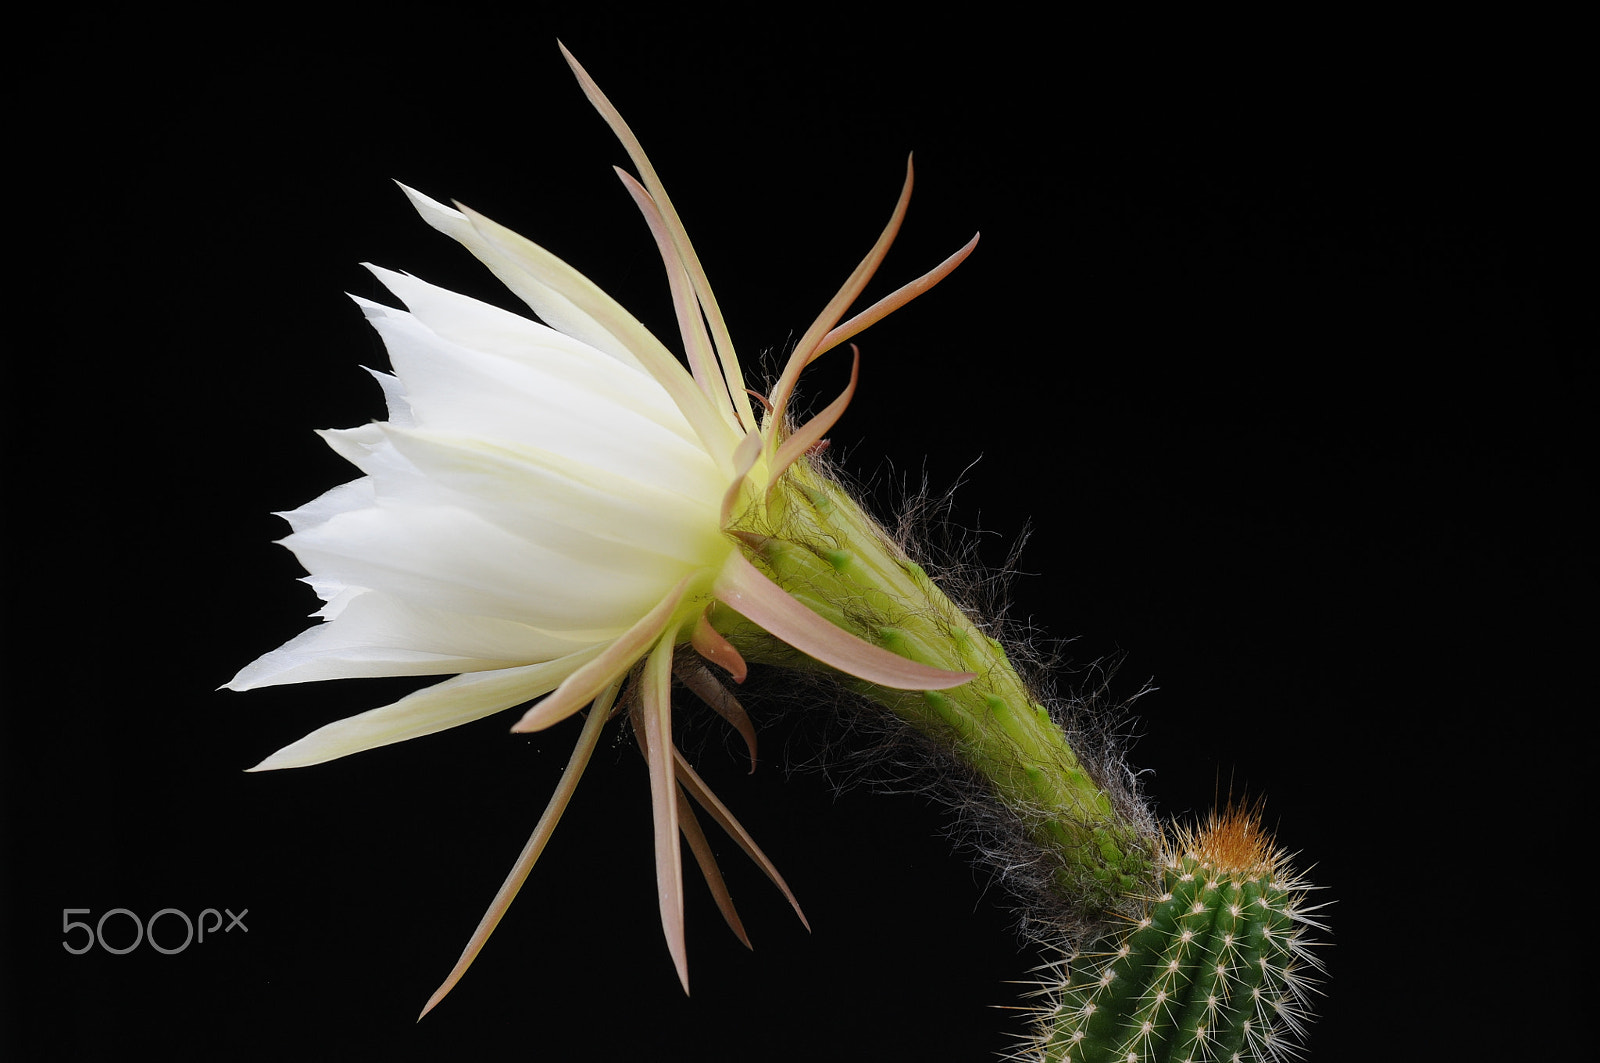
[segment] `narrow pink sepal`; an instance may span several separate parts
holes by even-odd
[[[934,690],[952,688],[975,677],[975,673],[949,671],[917,663],[868,643],[826,621],[790,596],[787,592],[736,552],[729,557],[712,588],[716,598],[776,637],[816,659],[839,670],[884,687],[908,690]]]
[[[702,613],[696,620],[690,643],[700,655],[726,670],[736,682],[742,684],[747,677],[748,669],[746,663],[736,648],[709,624],[706,613]]]
[[[684,916],[681,849],[679,841],[678,790],[674,767],[676,750],[672,740],[671,707],[671,665],[674,651],[669,638],[663,638],[652,650],[641,677],[639,707],[651,788],[659,910],[665,940],[685,993],[689,993]]]
[[[659,640],[694,575],[683,578],[650,612],[603,651],[599,656],[573,673],[547,697],[530,708],[510,730],[521,733],[540,730],[564,719],[594,699],[599,692],[629,670]]]
[[[816,445],[838,421],[854,396],[859,378],[860,356],[859,348],[852,343],[853,360],[850,379],[843,392],[823,410],[788,436],[778,448],[768,479],[769,489],[792,463]]]
[[[679,827],[728,926],[747,948],[753,948],[734,905],[714,853],[692,810],[680,774],[677,801]],[[649,743],[645,733],[642,715],[639,711],[631,711],[630,718],[639,751],[644,757]],[[677,764],[685,763],[674,745],[674,759]],[[675,662],[674,672],[681,680],[684,676]]]
[[[702,665],[691,663],[687,665],[681,659],[675,663],[674,674],[693,693],[731,724],[746,741],[751,763],[750,774],[755,772],[757,760],[757,738],[753,724],[748,714],[736,697]]]
[[[577,787],[609,716],[611,706],[621,686],[617,682],[601,694],[588,716],[557,787],[513,868],[494,898],[457,962],[443,983],[430,997],[418,1018],[418,1022],[444,999],[459,981],[482,949],[513,901],[547,844]]]
[[[928,273],[905,285],[832,329],[818,344],[814,358],[859,333],[926,292],[940,282],[967,258],[978,244],[980,234],[976,234],[969,242]]]
[[[745,388],[742,371],[724,319],[695,250],[668,194],[638,140],[615,106],[566,47],[558,41],[559,49],[573,71],[583,92],[610,128],[639,170],[641,181],[659,211],[691,281],[696,296],[705,315],[729,394],[740,417],[740,425],[748,430],[756,427],[756,422]]]
[[[619,168],[614,168],[647,223],[663,261],[686,355],[695,381],[710,400],[734,424],[737,420],[720,368],[714,362],[715,356],[710,338],[706,332],[704,318],[680,251],[674,244],[666,223],[650,193],[631,175]]]
[[[818,345],[840,320],[859,295],[883,260],[905,217],[913,185],[913,166],[908,156],[905,179],[900,196],[890,220],[873,246],[796,344],[777,383],[770,393],[775,423],[782,424],[797,381],[803,369],[820,353]]]
[[[678,794],[678,812],[680,829],[726,923],[732,932],[747,949],[754,948],[737,912],[711,847],[694,814],[688,799],[680,787]]]
[[[717,822],[729,834],[752,861],[758,865],[789,902],[802,924],[810,932],[809,923],[795,896],[779,872],[745,829],[714,794],[678,751],[674,749],[677,766],[677,778],[679,783]]]

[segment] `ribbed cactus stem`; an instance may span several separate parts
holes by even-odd
[[[1058,893],[1068,903],[1093,916],[1113,908],[1129,893],[1143,893],[1151,880],[1153,841],[1124,819],[1070,744],[1060,725],[1032,695],[998,642],[981,631],[884,532],[843,488],[802,459],[759,509],[741,520],[739,534],[751,558],[801,602],[836,625],[904,657],[948,670],[975,672],[975,679],[947,691],[896,691],[842,675],[838,681],[884,707],[968,765],[1016,817],[1036,845],[1059,856]],[[712,622],[750,660],[813,671],[823,667],[721,606]]]
[[[1046,984],[1048,1003],[1038,1010],[1035,1038],[1017,1058],[1052,1063],[1177,1063],[1273,1061],[1294,1059],[1309,1016],[1308,995],[1318,963],[1304,939],[1306,928],[1317,925],[1304,902],[1308,887],[1295,877],[1284,854],[1274,849],[1252,812],[1236,810],[1212,818],[1202,830],[1178,832],[1161,872],[1163,891],[1149,899],[1142,917],[1067,957]]]

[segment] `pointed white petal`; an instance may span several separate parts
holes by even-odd
[[[543,373],[580,383],[679,434],[690,443],[698,445],[692,428],[661,386],[648,375],[626,366],[591,346],[539,323],[411,276],[367,264],[367,268],[407,305],[410,316],[445,344],[514,361]],[[392,317],[397,311],[357,298],[357,302],[376,319]]]
[[[376,497],[373,482],[368,478],[363,478],[333,488],[296,509],[275,514],[287,520],[293,532],[297,532],[326,523],[333,518],[345,513],[357,511],[374,506]]]
[[[575,639],[617,636],[658,601],[664,590],[694,567],[640,551],[626,551],[595,542],[582,554],[566,554],[516,535],[463,508],[412,503],[400,498],[364,509],[340,514],[321,524],[298,531],[282,540],[307,570],[351,586],[369,588],[411,601],[426,609],[510,620]]]
[[[402,384],[393,374],[368,368],[367,372],[377,381],[384,395],[388,411],[387,423],[396,427],[411,427],[414,423],[414,418]]]
[[[524,266],[493,245],[485,236],[476,230],[464,214],[402,184],[400,188],[429,225],[459,241],[482,262],[547,324],[560,332],[577,339],[642,372],[644,368],[629,346],[610,329],[573,304],[571,299],[553,289],[546,281],[529,273]]]
[[[266,686],[344,678],[442,674],[503,669],[564,657],[594,645],[592,641],[574,641],[516,622],[428,609],[389,595],[371,592],[350,592],[340,597],[332,618],[304,632],[242,669],[226,687],[238,691]]]
[[[678,360],[653,335],[591,281],[535,243],[481,215],[462,208],[470,223],[494,248],[600,321],[623,341],[651,377],[668,394],[712,454],[726,455],[738,440],[737,429],[719,416],[715,407]]]
[[[468,673],[434,685],[382,707],[326,725],[274,753],[250,770],[257,771],[313,765],[372,748],[431,734],[488,716],[546,693],[598,652],[596,647],[552,662],[488,672]]]
[[[543,358],[524,348],[519,357],[465,347],[440,337],[410,313],[363,303],[372,325],[382,336],[418,427],[499,439],[555,450],[613,469],[676,486],[687,476],[703,478],[716,472],[717,465],[667,397],[649,379],[606,360],[568,358],[560,351],[545,351]]]
[[[546,451],[455,436],[413,431],[385,433],[396,449],[419,472],[431,500],[470,508],[507,531],[567,553],[605,549],[610,563],[627,564],[616,557],[619,548],[701,565],[728,549],[720,532],[718,508],[712,496],[696,499]]]

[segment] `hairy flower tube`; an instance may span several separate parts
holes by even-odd
[[[788,889],[754,843],[686,763],[673,744],[671,688],[675,676],[754,741],[747,714],[705,662],[742,681],[746,661],[715,625],[753,627],[787,651],[881,689],[927,691],[953,687],[974,677],[964,667],[940,667],[867,640],[772,578],[760,545],[805,487],[806,455],[843,413],[857,382],[807,423],[792,426],[788,414],[796,381],[807,364],[937,283],[971,251],[976,238],[936,269],[842,323],[892,242],[907,209],[911,173],[884,233],[796,345],[758,417],[716,301],[673,205],[629,128],[571,55],[567,57],[587,95],[623,142],[641,177],[618,174],[646,220],[665,266],[688,366],[597,286],[548,251],[465,207],[453,209],[405,188],[423,220],[463,244],[539,316],[542,324],[393,271],[369,267],[407,310],[356,299],[391,354],[392,374],[375,373],[389,402],[386,421],[321,435],[363,475],[285,515],[293,532],[285,539],[323,602],[319,624],[245,667],[227,686],[235,690],[348,677],[453,675],[385,706],[326,725],[266,758],[254,770],[305,766],[429,734],[533,701],[512,730],[536,731],[590,708],[567,771],[522,855],[430,1008],[454,985],[499,921],[555,827],[607,719],[626,707],[649,766],[661,922],[678,975],[687,990],[680,833],[685,836],[735,933],[743,933],[686,798],[696,800],[789,895]]]

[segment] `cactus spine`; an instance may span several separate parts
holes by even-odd
[[[1273,848],[1253,811],[1236,809],[1210,819],[1200,831],[1178,831],[1161,872],[1163,892],[1149,901],[1141,917],[1057,964],[1041,992],[1048,1000],[1037,1010],[1035,1035],[1016,1059],[1066,1063],[1224,1063],[1295,1059],[1310,1015],[1308,996],[1319,964],[1303,934],[1318,925],[1304,901],[1309,887],[1295,876],[1284,853]]]

